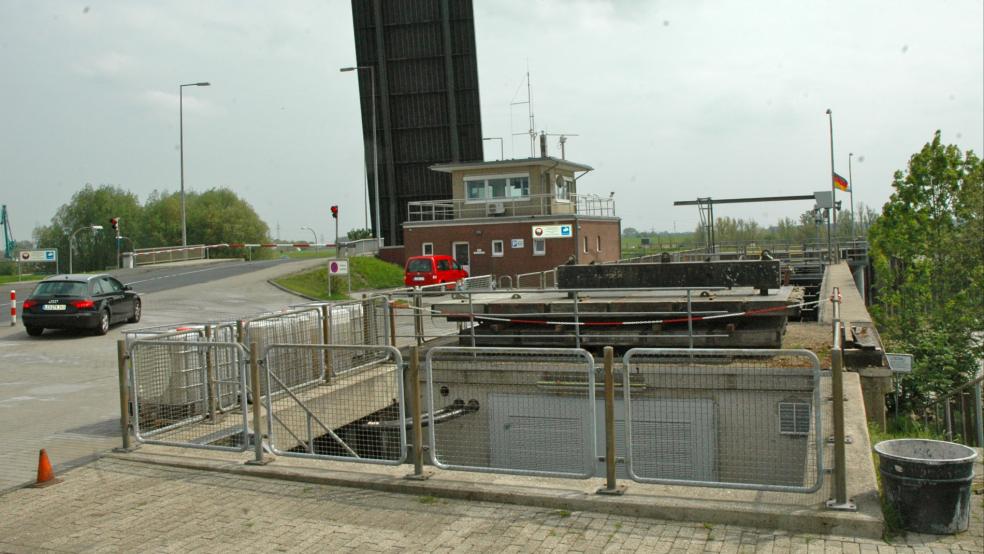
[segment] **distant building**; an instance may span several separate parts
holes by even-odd
[[[387,246],[403,244],[400,224],[410,202],[448,198],[451,194],[449,176],[427,170],[433,164],[484,159],[483,151],[473,10],[471,0],[416,0],[412,1],[351,0],[357,65],[373,70],[358,70],[363,130],[369,186],[370,205],[374,206],[373,119],[372,75],[375,79],[376,133],[378,137],[380,216],[380,231]]]
[[[613,198],[578,194],[577,179],[593,169],[589,166],[550,156],[516,160],[438,164],[431,167],[432,171],[451,175],[451,199],[409,202],[403,227],[404,257],[426,254],[448,254],[467,267],[472,275],[511,275],[551,269],[566,262],[579,264],[611,262],[620,258],[620,218],[615,216]]]

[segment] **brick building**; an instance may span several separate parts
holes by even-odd
[[[451,174],[452,198],[447,200],[409,202],[407,218],[403,223],[404,257],[426,254],[451,254],[474,275],[512,275],[552,269],[571,260],[580,264],[615,261],[621,256],[620,219],[614,215],[614,198],[578,194],[577,179],[593,169],[589,166],[551,157],[514,160],[452,163],[433,165],[430,170]]]

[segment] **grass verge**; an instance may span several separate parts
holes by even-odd
[[[403,270],[400,266],[383,261],[373,257],[354,257],[349,259],[352,290],[348,289],[348,278],[344,276],[332,277],[331,288],[331,295],[328,294],[327,267],[321,267],[274,280],[277,284],[289,290],[308,297],[324,300],[342,300],[350,298],[351,293],[399,287],[403,285]]]

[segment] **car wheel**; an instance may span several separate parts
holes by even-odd
[[[133,315],[126,321],[129,323],[135,323],[139,322],[141,318],[142,308],[142,304],[140,300],[136,300],[134,304]]]
[[[29,336],[38,336],[42,335],[44,331],[44,327],[27,326],[26,331]]]
[[[93,332],[97,335],[104,335],[108,332],[110,324],[110,314],[108,310],[103,310],[100,315],[99,323]]]

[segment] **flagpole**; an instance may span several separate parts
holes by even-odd
[[[851,207],[851,228],[852,240],[856,240],[857,237],[855,229],[855,217],[853,197],[854,185],[852,170],[852,161],[853,153],[849,153],[849,188]]]
[[[830,150],[831,172],[830,178],[832,197],[831,217],[828,217],[828,222],[827,226],[828,234],[828,257],[832,262],[833,255],[833,251],[831,246],[832,242],[832,230],[831,219],[833,219],[833,228],[836,229],[836,188],[834,182],[834,176],[835,172],[834,163],[834,152],[832,122],[832,112],[829,108],[825,111],[828,116],[830,140]]]

